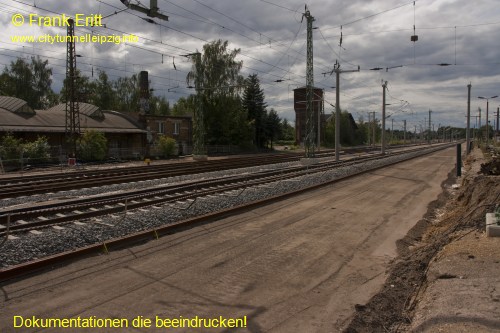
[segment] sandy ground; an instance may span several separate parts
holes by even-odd
[[[101,256],[88,258],[49,272],[2,286],[3,299],[0,304],[0,332],[20,332],[13,328],[13,317],[70,318],[96,316],[100,318],[126,318],[131,321],[135,317],[155,318],[208,317],[247,318],[245,327],[236,329],[224,328],[206,330],[181,328],[167,330],[173,332],[338,332],[348,324],[358,305],[366,303],[385,284],[386,271],[397,254],[396,241],[404,236],[425,213],[428,205],[441,191],[441,184],[454,165],[454,149],[449,149],[366,174],[296,197],[162,238],[139,246]],[[129,328],[114,331],[127,332],[163,332],[166,328]],[[107,332],[111,330],[71,329],[71,332]],[[38,328],[23,328],[21,332],[41,332]],[[61,332],[61,330],[43,330],[43,332]]]
[[[462,193],[448,205],[449,211],[443,220],[436,222],[436,228],[443,228],[447,226],[448,219],[465,224],[467,228],[462,228],[451,235],[452,241],[443,247],[429,265],[425,292],[420,296],[411,327],[413,332],[500,332],[500,237],[486,237],[484,226],[484,209],[476,209],[480,206],[486,206],[486,211],[491,213],[491,203],[500,203],[499,198],[500,176],[478,176],[481,163],[485,162],[480,150],[476,149],[468,160],[467,171],[464,175]],[[476,216],[474,210],[480,211]]]
[[[431,204],[427,213],[398,244],[400,255],[391,266],[386,282],[379,292],[367,303],[356,307],[357,312],[345,332],[500,332],[500,238],[488,238],[485,234],[485,213],[493,211],[495,204],[500,203],[500,176],[491,176],[480,174],[481,166],[485,159],[481,151],[477,148],[467,159],[462,177],[457,179],[453,173],[443,185],[444,189],[436,201]]]

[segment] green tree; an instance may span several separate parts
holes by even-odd
[[[164,96],[160,97],[156,96],[152,96],[150,99],[150,113],[154,115],[169,115],[170,113],[170,106],[168,101]]]
[[[366,138],[365,133],[366,127],[359,127],[354,126],[351,114],[347,111],[341,111],[340,116],[340,144],[343,145],[350,146],[362,144],[365,142]],[[335,117],[333,113],[330,121],[326,123],[325,134],[325,145],[328,147],[333,147],[335,144]]]
[[[289,121],[285,118],[284,118],[281,123],[281,135],[279,138],[280,140],[287,141],[291,141],[295,139],[295,128],[289,124]]]
[[[196,107],[195,95],[190,95],[186,98],[182,97],[177,100],[177,101],[172,108],[171,113],[172,115],[177,116],[193,115],[195,107]]]
[[[98,78],[95,82],[93,86],[94,90],[92,96],[92,104],[93,104],[101,108],[101,110],[114,110],[116,103],[117,98],[115,90],[113,88],[113,82],[109,80],[108,76],[105,71],[98,70]]]
[[[8,96],[13,96],[25,100],[31,108],[40,109],[44,109],[53,105],[57,100],[54,93],[51,88],[52,80],[52,69],[48,67],[48,60],[42,61],[39,56],[35,57],[33,56],[30,63],[21,58],[11,62],[10,67],[6,67],[0,77],[0,89],[1,93]]]
[[[242,138],[242,133],[249,133],[245,114],[238,94],[243,84],[244,78],[239,74],[243,62],[234,60],[241,50],[237,49],[228,51],[228,42],[219,40],[203,45],[203,54],[195,54],[192,58],[193,63],[192,69],[187,76],[188,85],[194,83],[197,91],[194,120],[194,132],[195,150],[198,142],[206,142],[210,144],[242,144],[250,138]],[[204,127],[206,137],[199,138],[198,123],[202,118],[204,123],[199,126]]]
[[[265,132],[267,140],[270,142],[270,146],[272,149],[273,145],[273,141],[278,139],[282,134],[281,131],[282,129],[281,124],[281,120],[279,117],[278,113],[273,109],[271,109],[265,118]]]
[[[176,140],[170,137],[164,136],[160,136],[158,140],[158,144],[161,154],[162,152],[163,157],[167,158],[172,156],[175,154],[176,146]]]
[[[95,83],[91,81],[89,77],[81,74],[80,70],[76,69],[76,83],[75,85],[77,90],[75,95],[78,102],[90,103],[94,104],[95,94],[97,88]],[[66,77],[63,82],[63,86],[60,92],[60,99],[62,103],[66,103],[69,99],[68,81]]]
[[[254,134],[253,140],[255,145],[258,147],[264,147],[266,139],[266,109],[267,105],[264,101],[264,95],[263,91],[260,87],[260,83],[256,74],[251,74],[245,81],[245,86],[242,98],[242,105],[247,114],[247,118],[251,123],[253,128]]]
[[[116,102],[113,108],[113,110],[125,112],[137,112],[139,109],[139,86],[138,79],[136,73],[129,78],[120,78],[112,83],[116,93]]]
[[[79,156],[82,160],[87,161],[99,161],[104,160],[107,154],[107,140],[104,133],[93,130],[89,130],[84,132],[78,141],[78,148]]]

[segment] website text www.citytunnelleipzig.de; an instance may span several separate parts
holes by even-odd
[[[74,43],[97,43],[102,44],[111,43],[116,44],[127,43],[136,43],[139,41],[139,37],[133,34],[127,35],[101,35],[87,34],[76,36],[58,35],[44,34],[39,36],[27,35],[14,35],[10,37],[12,43],[42,43],[51,44],[66,43],[70,41]]]

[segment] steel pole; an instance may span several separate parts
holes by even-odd
[[[336,69],[336,104],[335,125],[335,160],[339,162],[340,156],[339,154],[340,150],[340,70]]]
[[[385,117],[386,97],[386,91],[387,81],[385,81],[383,85],[382,83],[383,91],[382,111],[382,124],[381,143],[381,154],[384,155],[385,153]]]
[[[471,84],[470,84],[466,87],[468,87],[468,91],[467,110],[467,121],[466,140],[466,155],[469,155],[470,153],[470,108],[471,88]]]
[[[488,146],[489,142],[489,98],[487,101],[486,119],[486,146]]]

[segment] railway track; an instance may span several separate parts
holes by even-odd
[[[13,233],[32,230],[48,226],[62,224],[75,220],[81,220],[109,214],[125,213],[129,210],[158,205],[171,204],[188,204],[199,198],[234,191],[242,191],[253,186],[265,185],[277,181],[284,181],[307,174],[326,171],[334,167],[351,165],[380,158],[378,155],[367,158],[358,158],[341,162],[325,162],[310,166],[301,166],[291,167],[242,175],[229,176],[206,180],[193,181],[179,185],[168,185],[157,188],[137,190],[90,197],[38,204],[34,206],[0,210],[0,224],[9,226],[9,232]],[[0,236],[8,230],[0,230]]]
[[[117,168],[94,171],[81,171],[61,174],[60,173],[32,176],[13,177],[0,179],[0,199],[73,189],[79,189],[89,187],[123,183],[128,182],[194,174],[198,173],[224,170],[261,165],[273,164],[282,162],[299,160],[296,155],[280,154],[273,154],[268,156],[246,157],[241,157],[222,160],[217,160],[198,162],[194,163],[190,162],[182,162],[180,163],[138,167]]]
[[[0,178],[0,199],[24,196],[43,193],[76,189],[98,186],[116,184],[162,178],[225,170],[262,165],[296,161],[304,156],[300,153],[292,153],[281,153],[252,156],[242,156],[225,159],[196,162],[183,162],[171,164],[113,168],[98,170],[90,170],[53,173],[41,175],[28,175],[13,177]],[[358,146],[360,147],[345,148],[341,153],[345,155],[371,152],[375,149],[371,147]],[[316,157],[321,158],[335,155],[333,150],[326,150],[317,153]]]
[[[278,170],[261,171],[248,174],[219,177],[208,180],[197,180],[182,184],[170,184],[151,188],[80,198],[41,203],[28,207],[0,209],[0,225],[6,226],[0,229],[0,236],[9,233],[16,233],[33,230],[49,226],[60,225],[76,220],[83,220],[105,215],[121,213],[126,214],[128,210],[139,209],[146,207],[155,207],[155,205],[188,205],[196,200],[207,196],[236,191],[243,191],[253,186],[266,185],[275,182],[288,180],[309,174],[328,171],[333,168],[348,166],[384,158],[385,157],[377,154],[368,156],[358,157],[343,161],[336,162],[328,161],[306,166],[297,166],[282,168]],[[392,153],[392,156],[408,152],[408,151]]]
[[[4,228],[0,228],[0,247],[5,254],[0,253],[0,259],[9,258],[10,266],[0,269],[0,281],[21,275],[32,270],[47,267],[75,257],[100,251],[107,251],[116,246],[121,247],[184,229],[197,224],[279,200],[350,177],[449,147],[450,144],[428,148],[390,154],[385,156],[374,155],[336,162],[320,162],[309,166],[282,168],[277,170],[188,182],[178,186],[167,185],[151,190],[142,190],[85,198],[66,200],[55,203],[41,203],[36,207],[27,208],[5,207],[0,213]],[[6,236],[12,234],[16,235],[10,243]],[[12,256],[20,256],[20,261],[12,261]],[[34,260],[29,257],[42,258]],[[46,233],[43,229],[52,230]]]

